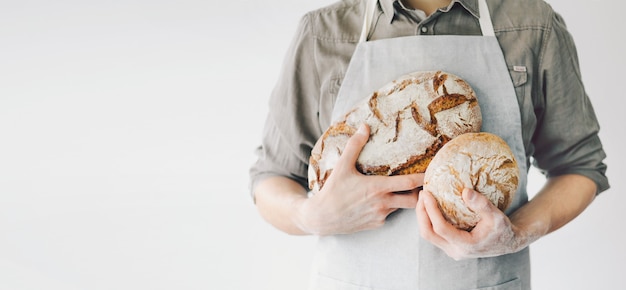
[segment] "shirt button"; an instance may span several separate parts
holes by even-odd
[[[428,32],[428,28],[424,26],[422,27],[420,28],[422,29],[420,29],[422,33],[424,33]]]

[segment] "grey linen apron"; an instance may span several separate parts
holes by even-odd
[[[440,70],[457,75],[467,81],[476,92],[483,117],[482,131],[494,133],[506,140],[517,158],[520,169],[520,185],[508,214],[527,202],[526,186],[527,178],[526,158],[522,140],[520,111],[513,85],[502,52],[495,36],[486,1],[479,0],[482,36],[414,36],[370,41],[366,41],[377,0],[368,0],[361,40],[354,53],[339,91],[333,113],[334,119],[387,83],[405,74],[417,71]],[[420,238],[415,210],[406,209],[392,213],[382,228],[350,234],[320,237],[317,243],[309,290],[328,289],[361,290],[372,289],[530,289],[530,265],[528,248],[516,253],[490,258],[484,258],[455,261],[429,242]]]

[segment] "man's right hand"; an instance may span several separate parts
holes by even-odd
[[[368,125],[362,125],[359,129],[348,141],[338,162],[321,190],[313,194],[310,198],[301,200],[298,207],[296,220],[300,229],[309,234],[322,235],[343,234],[372,229],[382,226],[389,214],[401,208],[416,208],[418,196],[417,188],[423,185],[423,174],[416,174],[392,176],[368,176],[361,173],[357,170],[355,165],[359,155],[369,138],[369,129]]]

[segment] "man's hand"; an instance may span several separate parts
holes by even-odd
[[[465,189],[462,194],[463,200],[469,208],[480,216],[480,222],[470,231],[459,230],[444,218],[434,198],[430,192],[424,191],[420,193],[416,212],[421,236],[431,242],[444,251],[447,255],[456,260],[472,258],[495,256],[519,251],[534,240],[520,231],[510,220],[506,215],[495,206],[483,195],[471,189]]]
[[[486,197],[470,189],[464,189],[462,196],[466,205],[481,217],[479,223],[469,232],[457,229],[445,220],[433,196],[427,191],[420,192],[416,212],[421,236],[431,242],[456,260],[470,258],[496,256],[516,252],[524,248],[539,238],[560,228],[578,216],[594,199],[597,189],[596,184],[587,177],[575,174],[568,174],[548,178],[546,184],[529,202],[525,204],[508,217],[488,201]]]
[[[355,166],[358,157],[369,137],[369,126],[363,125],[349,140],[338,162],[321,190],[302,202],[299,213],[300,227],[306,232],[318,235],[325,235],[349,233],[376,228],[383,225],[388,215],[400,208],[415,208],[417,201],[417,188],[423,184],[423,174],[418,174],[394,176],[367,176],[360,173]],[[402,191],[405,193],[393,193]]]

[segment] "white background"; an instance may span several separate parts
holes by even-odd
[[[259,1],[137,0],[87,1],[1,0],[0,9],[0,290],[48,289],[304,289],[315,239],[289,236],[272,228],[259,217],[248,195],[247,171],[254,158],[252,152],[258,141],[270,91],[274,85],[282,59],[301,14],[332,1],[290,0]],[[616,289],[624,286],[626,253],[623,220],[626,159],[623,152],[624,112],[623,72],[625,67],[623,1],[550,0],[554,7],[564,16],[578,46],[584,82],[600,119],[612,188],[598,197],[591,207],[572,223],[532,245],[533,281],[535,289]],[[541,178],[534,171],[530,186],[531,192],[540,186]]]

